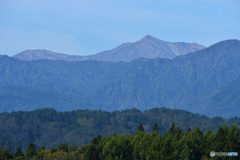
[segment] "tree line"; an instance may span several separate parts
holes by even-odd
[[[114,133],[126,135],[130,134],[134,135],[138,129],[139,124],[142,124],[145,132],[152,133],[155,121],[158,125],[158,131],[162,136],[167,133],[173,121],[184,131],[187,131],[189,127],[192,129],[199,126],[203,133],[210,129],[216,133],[219,127],[225,124],[229,126],[234,124],[238,126],[240,125],[240,118],[237,117],[226,120],[221,117],[217,117],[211,118],[186,111],[161,107],[162,108],[155,108],[142,112],[137,109],[132,109],[110,112],[98,110],[76,110],[69,112],[61,112],[48,108],[31,111],[21,111],[9,113],[0,113],[1,128],[0,131],[0,149],[6,149],[11,152],[15,152],[19,146],[24,153],[27,149],[30,142],[33,142],[38,149],[43,145],[46,149],[55,148],[59,144],[66,144],[70,145],[74,144],[78,146],[90,143],[95,136],[99,134],[103,137],[114,134]]]
[[[174,160],[179,159],[188,160],[231,159],[239,159],[239,157],[229,157],[225,156],[221,157],[220,156],[210,157],[210,151],[221,152],[240,152],[240,130],[238,126],[234,125],[229,127],[225,125],[219,127],[216,133],[209,129],[204,133],[198,126],[194,129],[189,128],[187,131],[183,131],[180,127],[176,127],[175,123],[173,122],[167,133],[163,137],[159,132],[157,123],[154,124],[152,133],[144,132],[144,128],[142,124],[139,125],[135,135],[129,134],[130,135],[115,134],[112,136],[106,136],[102,138],[99,134],[92,139],[91,143],[79,146],[75,145],[60,144],[56,148],[46,149],[43,147],[37,149],[33,142],[30,143],[25,153],[24,154],[19,146],[13,154],[6,149],[0,149],[0,159],[7,159],[27,160],[31,159],[46,160],[56,159],[77,160],[129,160]]]

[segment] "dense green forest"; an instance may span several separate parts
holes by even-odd
[[[236,40],[227,40],[216,44],[202,50],[177,57],[171,60],[158,58],[156,59],[147,59],[141,58],[127,63],[123,62],[113,63],[109,62],[89,61],[75,62],[55,61],[47,60],[25,61],[20,60],[6,56],[0,56],[0,112],[8,111],[7,112],[23,110],[28,111],[43,108],[54,108],[59,111],[69,111],[79,109],[103,110],[110,111],[132,108],[136,108],[142,111],[156,107],[162,107],[175,108],[187,110],[192,112],[206,115],[210,117],[219,116],[226,118],[230,118],[239,115],[240,111],[239,107],[240,101],[239,95],[240,91],[240,41]]]
[[[192,113],[187,111],[175,109],[170,109],[162,107],[163,108],[155,108],[141,112],[140,110],[135,109],[131,109],[119,111],[109,112],[98,110],[76,110],[69,112],[60,112],[49,108],[30,111],[22,111],[7,113],[8,112],[0,113],[0,149],[7,149],[11,152],[16,151],[17,147],[21,147],[22,151],[26,151],[30,142],[33,142],[37,148],[43,146],[47,149],[57,147],[58,144],[81,145],[90,143],[95,136],[99,134],[104,137],[110,135],[111,137],[114,133],[126,135],[130,134],[135,135],[136,132],[140,123],[143,125],[145,133],[151,134],[155,123],[156,122],[158,126],[158,130],[161,135],[165,135],[171,126],[172,122],[175,122],[176,126],[181,127],[182,131],[187,131],[190,126],[192,130],[198,126],[205,132],[210,129],[216,133],[218,128],[224,124],[228,126],[235,124],[235,125],[240,126],[240,118],[237,117],[226,120],[221,117],[208,118],[208,117]]]
[[[158,131],[158,127],[156,123],[154,124],[152,133],[150,135],[148,132],[144,133],[144,128],[141,123],[133,136],[132,134],[124,135],[115,133],[113,136],[107,136],[102,138],[99,134],[92,139],[91,143],[79,146],[75,145],[59,144],[56,148],[46,149],[43,147],[37,149],[33,142],[30,143],[24,155],[20,147],[19,146],[13,154],[5,149],[0,149],[0,159],[16,159],[21,160],[25,159],[50,160],[56,159],[67,160],[119,160],[189,160],[230,159],[232,160],[239,159],[239,156],[233,156],[229,157],[225,156],[220,156],[210,157],[210,151],[221,152],[240,152],[240,129],[235,125],[228,127],[225,125],[220,127],[215,134],[210,128],[204,134],[198,126],[194,130],[188,129],[185,133],[180,127],[176,127],[173,122],[167,133],[162,136]]]

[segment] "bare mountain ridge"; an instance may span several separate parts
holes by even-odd
[[[53,52],[45,50],[27,50],[18,54],[17,54],[12,57],[16,58],[29,61],[30,60],[44,59],[55,60],[75,61],[92,60],[103,61],[118,62],[120,61],[129,62],[136,59],[141,57],[151,59],[158,58],[162,58],[171,59],[177,56],[186,54],[187,53],[197,51],[205,48],[205,47],[196,43],[190,43],[178,42],[172,43],[163,41],[154,37],[148,35],[138,41],[129,43],[125,43],[111,50],[104,51],[97,54],[85,56],[77,56],[58,53]]]

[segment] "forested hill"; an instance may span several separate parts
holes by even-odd
[[[130,135],[115,134],[112,136],[103,137],[99,134],[92,139],[91,143],[79,146],[75,145],[60,144],[55,148],[46,149],[44,146],[38,149],[32,141],[29,145],[27,149],[24,153],[19,146],[16,151],[11,153],[6,149],[0,149],[0,159],[28,160],[32,159],[41,160],[112,160],[165,160],[181,160],[185,159],[194,160],[201,160],[224,159],[239,160],[240,156],[239,154],[240,146],[240,129],[235,125],[229,126],[221,126],[215,134],[210,128],[204,134],[198,126],[193,130],[189,129],[186,131],[182,131],[181,127],[176,127],[173,122],[167,133],[163,136],[159,133],[157,124],[155,122],[152,134],[144,133],[144,128],[141,123],[135,135],[128,134]]]
[[[111,136],[115,133],[125,135],[130,134],[135,135],[138,129],[139,124],[142,124],[144,128],[144,132],[152,133],[154,124],[156,122],[158,126],[158,130],[162,136],[167,133],[173,122],[184,131],[188,131],[189,126],[192,130],[198,126],[205,132],[208,129],[212,129],[215,133],[219,127],[224,124],[229,125],[235,124],[235,125],[240,126],[240,118],[233,118],[226,120],[220,117],[208,118],[208,117],[181,110],[175,110],[164,108],[155,108],[141,112],[140,110],[134,109],[110,112],[103,111],[79,110],[68,112],[59,112],[53,109],[46,109],[48,108],[31,111],[21,111],[9,113],[0,113],[0,149],[7,149],[12,152],[16,151],[17,147],[21,147],[24,152],[32,140],[37,148],[44,146],[46,149],[55,147],[59,144],[65,143],[69,145],[73,144],[78,145],[90,143],[95,136],[99,134],[102,136]]]
[[[172,59],[147,59],[141,58],[128,63],[124,62],[115,63],[109,62],[90,61],[76,62],[42,60],[30,61],[24,61],[5,56],[0,56],[0,112],[6,111],[10,112],[20,110],[27,111],[42,108],[54,108],[60,111],[83,109],[98,109],[110,111],[132,108],[143,110],[155,107],[162,107],[177,108],[187,110],[196,113],[204,114],[211,117],[216,116],[221,116],[225,118],[231,118],[240,114],[240,110],[239,106],[240,102],[239,94],[240,90],[239,86],[240,72],[240,41],[236,40],[226,40],[218,43],[205,49]],[[234,90],[227,90],[226,86],[233,86]],[[222,96],[227,94],[227,97]]]

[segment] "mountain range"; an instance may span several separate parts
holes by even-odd
[[[172,59],[177,56],[186,54],[187,53],[197,51],[205,48],[205,47],[196,43],[188,43],[180,42],[176,43],[166,42],[158,39],[149,35],[147,35],[142,39],[138,41],[130,43],[125,43],[111,50],[101,52],[97,54],[86,56],[73,56],[65,54],[56,53],[46,50],[27,50],[18,54],[14,55],[13,57],[18,59],[30,61],[31,60],[45,59],[54,60],[75,61],[92,60],[103,61],[118,62],[120,61],[129,62],[136,59],[141,57],[149,59],[160,58]]]
[[[140,58],[129,62],[119,62],[115,63],[90,60],[69,62],[67,61],[37,60],[33,61],[24,61],[6,56],[0,56],[0,112],[7,111],[9,112],[14,111],[23,110],[27,111],[42,108],[54,108],[60,111],[67,111],[75,109],[98,109],[110,111],[131,108],[136,108],[142,110],[149,109],[155,107],[163,107],[183,109],[196,113],[203,114],[211,117],[216,116],[220,116],[227,118],[238,116],[240,112],[239,106],[240,102],[239,94],[240,90],[240,40],[227,40],[215,44],[207,48],[170,59],[165,59],[161,58],[151,59]]]

